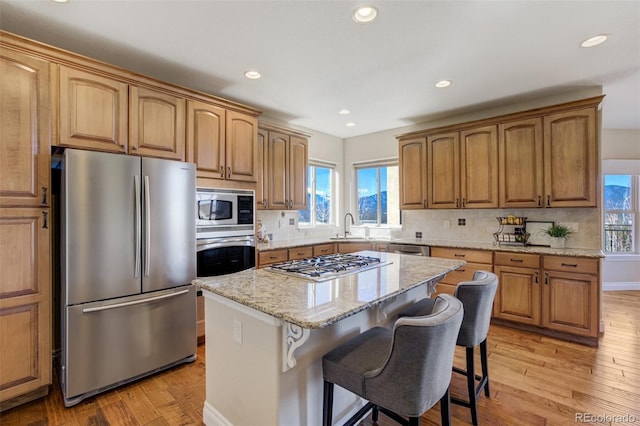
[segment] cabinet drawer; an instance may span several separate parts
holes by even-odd
[[[288,259],[293,260],[309,258],[313,256],[313,247],[309,246],[299,247],[288,249]]]
[[[472,280],[473,276],[476,271],[482,270],[492,272],[493,270],[493,266],[489,264],[467,263],[467,264],[456,270],[450,272],[440,281],[443,283],[455,285],[462,281],[468,281]]]
[[[258,257],[258,262],[260,267],[274,263],[285,261],[288,259],[288,253],[287,249],[281,249],[279,250],[274,250],[259,252]]]
[[[334,244],[330,243],[331,244],[327,244],[317,245],[313,246],[313,256],[317,256],[329,254],[334,254],[335,252],[335,248]]]
[[[529,268],[540,269],[540,255],[503,252],[495,252],[495,257],[494,264],[496,265]]]
[[[433,247],[431,250],[431,257],[437,257],[461,260],[474,263],[482,263],[493,264],[493,252],[481,250],[474,250],[438,247]]]
[[[572,257],[552,256],[543,256],[543,268],[546,270],[551,270],[589,274],[598,274],[599,270],[599,259],[592,259]]]
[[[371,243],[339,243],[338,246],[338,253],[348,253],[366,250],[371,250]]]

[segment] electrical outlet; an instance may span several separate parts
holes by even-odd
[[[234,341],[240,345],[242,345],[243,336],[242,329],[242,322],[234,319],[233,324],[233,337]]]

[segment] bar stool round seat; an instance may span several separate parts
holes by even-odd
[[[378,411],[405,425],[418,425],[420,416],[439,401],[441,402],[441,415],[443,424],[449,424],[449,386],[456,342],[463,316],[462,302],[450,295],[440,295],[435,299],[433,311],[424,316],[397,319],[392,328],[374,327],[340,345],[323,356],[322,361],[324,382],[323,425],[332,425],[333,390],[335,384],[369,401],[344,424],[354,425],[371,410],[374,422],[378,420]]]
[[[488,366],[486,340],[489,328],[493,304],[498,284],[498,278],[495,274],[485,271],[476,271],[471,281],[460,282],[455,289],[454,296],[460,300],[464,307],[464,316],[457,340],[455,344],[466,348],[466,370],[454,366],[452,371],[466,376],[469,400],[460,399],[452,396],[450,402],[470,408],[473,425],[478,425],[477,406],[477,400],[480,394],[484,390],[485,396],[490,397]],[[434,309],[435,299],[425,298],[402,310],[398,318],[421,316],[429,314]],[[474,355],[474,347],[480,345],[480,356],[482,372],[481,376],[475,374]]]

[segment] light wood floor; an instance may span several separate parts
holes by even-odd
[[[479,420],[481,425],[564,425],[576,423],[576,413],[588,413],[595,416],[611,416],[591,424],[640,425],[640,292],[608,292],[603,295],[605,331],[598,349],[492,325],[488,341],[491,398],[481,397],[479,401]],[[51,394],[47,397],[0,414],[1,425],[198,425],[202,425],[202,409],[205,396],[205,348],[202,344],[198,349],[198,359],[194,362],[100,395],[69,409],[64,408],[58,386],[54,385]],[[452,404],[452,420],[454,425],[470,424],[469,410]],[[423,416],[422,425],[440,424],[439,409],[438,405]],[[463,378],[453,375],[452,393],[465,396]],[[460,349],[456,353],[456,365],[464,366],[464,352]],[[396,424],[381,415],[379,424],[384,426]],[[615,421],[612,416],[627,416],[627,421]],[[371,425],[371,420],[364,420],[363,425]]]

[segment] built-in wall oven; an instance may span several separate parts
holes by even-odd
[[[255,199],[253,190],[246,190],[197,188],[196,199],[197,277],[216,276],[241,271],[255,266]]]

